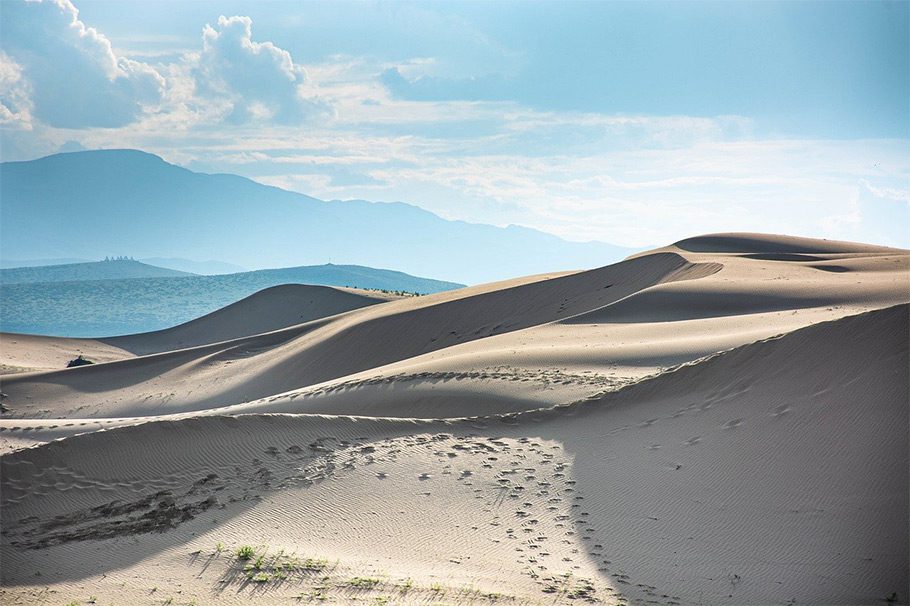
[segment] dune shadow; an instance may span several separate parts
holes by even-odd
[[[890,539],[910,533],[910,484],[906,472],[908,407],[908,305],[899,306],[802,329],[779,338],[745,346],[604,396],[600,401],[518,416],[536,419],[536,436],[560,442],[571,460],[576,494],[585,497],[572,520],[594,566],[634,603],[664,604],[705,603],[751,604],[791,598],[808,603],[866,603],[895,592],[903,599],[908,588],[909,548]],[[824,574],[830,569],[858,580],[848,586]],[[827,395],[820,399],[811,385],[825,386]],[[855,360],[871,361],[858,372]],[[825,364],[806,362],[824,358]]]

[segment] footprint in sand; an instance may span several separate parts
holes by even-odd
[[[786,404],[777,407],[772,411],[771,416],[776,417],[781,416],[787,414],[791,411],[791,407]]]
[[[690,446],[693,445],[697,444],[701,441],[701,437],[699,436],[695,436],[685,441],[685,444]]]
[[[733,429],[739,426],[743,423],[744,419],[738,418],[729,421],[722,426],[726,429]]]

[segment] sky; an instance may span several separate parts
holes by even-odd
[[[58,152],[102,148],[137,148],[199,172],[230,172],[320,198],[408,202],[454,220],[533,227],[575,241],[598,240],[631,247],[662,245],[696,234],[723,231],[755,231],[853,240],[910,247],[910,2],[898,2],[336,2],[4,0],[0,3],[0,160],[27,160]]]

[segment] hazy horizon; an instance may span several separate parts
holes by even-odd
[[[48,1],[4,3],[0,88],[1,160],[12,161],[83,149],[129,148],[147,151],[193,171],[234,174],[325,200],[402,201],[450,219],[501,226],[523,225],[573,241],[596,241],[631,247],[660,245],[705,232],[756,231],[910,247],[908,21],[908,3],[432,3],[153,2]]]

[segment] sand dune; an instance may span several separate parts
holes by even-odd
[[[169,329],[147,333],[103,339],[105,343],[125,349],[137,355],[170,351],[236,339],[273,331],[367,306],[401,298],[379,292],[316,285],[286,284],[265,289],[214,312]]]
[[[13,413],[25,416],[131,416],[165,414],[240,403],[334,379],[458,344],[566,318],[616,301],[643,288],[667,281],[694,279],[718,270],[718,264],[691,264],[676,253],[659,253],[599,269],[560,276],[543,276],[396,301],[306,323],[262,335],[107,364],[46,373],[20,374],[3,382]]]
[[[7,412],[0,422],[2,480],[2,598],[61,604],[98,595],[100,603],[243,603],[566,604],[587,601],[609,604],[869,604],[908,600],[908,363],[910,252],[856,244],[748,234],[722,234],[696,238],[598,270],[540,276],[374,305],[260,334],[65,371],[4,376]],[[245,544],[256,553],[247,561],[234,555]],[[206,339],[202,328],[178,337]]]
[[[3,346],[0,355],[0,368],[4,373],[62,369],[73,358],[82,355],[94,362],[104,362],[225,341],[272,331],[359,308],[400,298],[396,296],[374,291],[299,284],[289,284],[265,289],[214,312],[174,327],[154,332],[97,339],[66,338],[0,333],[0,342]]]

